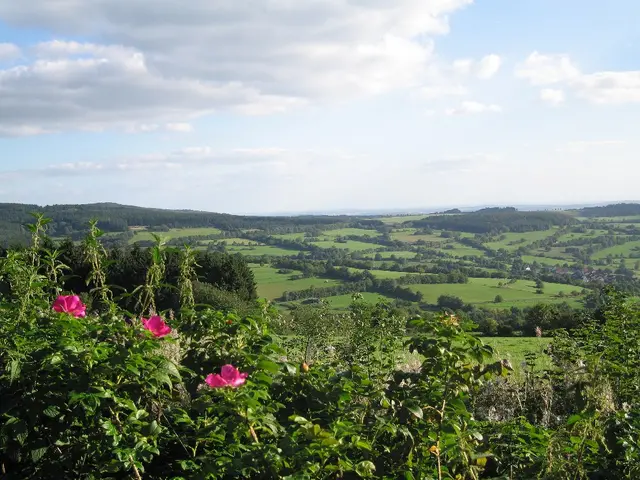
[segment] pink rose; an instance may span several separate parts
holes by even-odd
[[[171,327],[164,322],[160,316],[153,316],[148,319],[142,318],[141,320],[144,328],[150,331],[155,337],[159,338],[163,337],[167,335],[172,331]]]
[[[221,374],[211,374],[206,377],[206,383],[212,388],[220,388],[227,387],[236,388],[244,384],[248,375],[247,373],[240,373],[239,370],[232,365],[224,365],[221,370]]]
[[[86,317],[86,306],[81,302],[80,298],[76,295],[71,295],[67,296],[59,296],[55,301],[52,306],[53,310],[59,313],[67,313],[77,318],[82,318]]]

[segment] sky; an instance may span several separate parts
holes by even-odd
[[[640,199],[640,28],[640,2],[633,0],[379,0],[67,0],[0,0],[0,202],[44,204],[111,202],[152,207],[190,209],[243,214],[314,211],[426,209],[447,206],[593,203]]]

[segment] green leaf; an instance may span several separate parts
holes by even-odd
[[[581,420],[582,418],[582,416],[578,414],[574,414],[567,419],[567,425],[572,425]]]
[[[13,381],[17,379],[21,371],[21,365],[19,359],[15,359],[10,362],[10,382],[13,383]]]
[[[362,461],[356,465],[355,470],[358,475],[365,478],[372,477],[376,469],[375,465],[370,461]]]
[[[30,455],[33,462],[37,462],[43,457],[46,452],[48,448],[49,447],[42,447],[32,450],[31,449]]]
[[[50,405],[43,411],[44,415],[45,415],[51,418],[55,418],[59,416],[60,412],[59,408],[58,407],[54,405]]]
[[[421,408],[416,403],[410,402],[411,403],[407,403],[404,405],[410,413],[412,413],[416,418],[421,419],[423,418],[423,412]]]
[[[258,364],[258,369],[264,370],[272,373],[276,373],[280,371],[280,366],[276,363],[272,361],[268,360],[261,360]]]

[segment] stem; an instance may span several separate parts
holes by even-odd
[[[132,456],[130,454],[129,458],[132,464],[135,476],[137,480],[142,480],[142,478],[139,471],[136,466]]]

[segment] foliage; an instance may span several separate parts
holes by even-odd
[[[330,313],[325,306],[301,307],[290,317],[283,317],[268,303],[256,304],[247,315],[198,307],[201,289],[194,275],[204,262],[189,253],[172,253],[158,241],[136,287],[126,294],[142,300],[127,313],[119,307],[106,281],[113,266],[107,252],[96,247],[97,227],[76,254],[89,260],[85,278],[92,285],[84,297],[97,307],[73,315],[51,305],[64,303],[64,273],[70,270],[48,246],[45,218],[40,216],[32,229],[32,248],[7,252],[0,271],[9,286],[0,301],[0,468],[3,478],[56,479],[63,478],[246,479],[387,478],[421,479],[540,478],[545,479],[636,478],[640,472],[640,376],[640,312],[613,290],[600,299],[598,311],[571,330],[560,330],[548,349],[554,366],[540,372],[533,357],[527,359],[524,376],[511,378],[511,362],[494,358],[495,352],[471,332],[475,327],[466,314],[422,315],[408,321],[402,310],[386,303],[369,304],[356,297],[345,314]],[[174,295],[186,302],[182,314],[142,319],[142,315],[160,306],[160,292],[173,268],[177,275]],[[557,314],[541,309],[540,319]],[[203,290],[217,289],[207,282]]]

